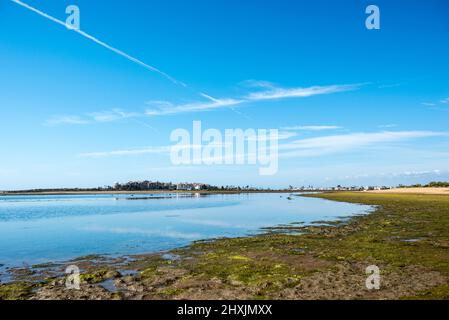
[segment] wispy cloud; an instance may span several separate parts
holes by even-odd
[[[282,157],[312,157],[352,150],[375,145],[385,146],[386,143],[422,138],[426,138],[440,136],[448,136],[449,133],[444,132],[422,131],[384,131],[386,132],[364,133],[355,133],[340,135],[335,135],[311,138],[303,139],[294,141],[284,144],[279,145],[279,149]]]
[[[366,147],[388,147],[390,143],[416,139],[445,136],[449,136],[449,132],[419,131],[387,131],[368,133],[355,133],[323,136],[311,138],[292,140],[290,139],[298,135],[296,132],[280,131],[278,141],[286,140],[290,140],[279,144],[279,156],[282,158],[292,158],[317,157],[337,153],[351,152]],[[172,147],[172,145],[166,146],[153,146],[102,152],[94,152],[79,154],[80,157],[96,158],[128,156],[135,156],[149,154],[154,154],[169,155]],[[192,149],[201,148],[201,145],[185,145],[180,148]],[[239,154],[235,157],[245,157],[245,154]],[[224,147],[227,146],[223,143],[215,145]],[[258,141],[264,141],[259,138]]]
[[[142,155],[151,154],[162,154],[169,155],[174,145],[168,145],[166,146],[151,146],[118,150],[94,152],[82,153],[78,155],[79,157],[90,158],[103,158],[107,157],[130,156]],[[287,131],[279,131],[278,135],[276,138],[280,141],[290,139],[299,135],[295,132]],[[274,139],[270,136],[259,136],[246,136],[245,140],[249,142],[252,141],[260,142],[267,141],[271,141]],[[188,149],[193,150],[202,148],[202,145],[189,144],[181,146],[176,146],[177,150]],[[206,143],[209,146],[216,146],[224,148],[225,146],[230,145],[223,142],[217,142],[212,144]]]
[[[238,98],[221,98],[219,99],[203,93],[201,95],[205,101],[182,104],[174,104],[168,101],[149,101],[147,104],[153,108],[146,111],[147,115],[152,116],[167,115],[190,112],[196,112],[212,110],[227,107],[234,107],[245,103],[292,98],[301,98],[334,93],[357,90],[362,84],[343,85],[315,86],[304,88],[300,87],[294,88],[283,88],[277,87],[268,82],[251,80],[249,87],[264,89],[259,91],[250,93],[244,97]]]
[[[438,105],[444,105],[449,104],[449,98],[445,98],[443,99],[442,99],[437,102],[426,102],[420,103],[423,105],[427,107],[431,107],[432,109],[439,110],[448,110],[444,108],[438,108]]]
[[[176,104],[169,101],[159,100],[148,101],[145,104],[150,107],[142,113],[132,112],[126,112],[118,108],[106,111],[89,113],[83,116],[66,115],[54,117],[46,121],[46,125],[79,124],[86,124],[100,122],[109,122],[129,118],[134,118],[146,116],[154,116],[173,115],[181,113],[198,112],[209,111],[224,108],[228,108],[242,116],[246,116],[233,108],[246,103],[276,99],[308,97],[315,95],[329,94],[344,91],[355,90],[362,85],[343,85],[317,86],[306,88],[291,88],[287,89],[276,87],[272,83],[261,81],[251,81],[247,86],[266,89],[255,93],[251,93],[244,97],[240,98],[216,98],[203,92],[199,94],[205,100],[188,103]],[[304,130],[313,131],[337,129],[341,127],[331,126],[298,126],[290,130]],[[289,130],[287,127],[283,129]]]
[[[347,85],[314,86],[305,88],[300,87],[294,88],[283,88],[272,86],[268,86],[265,84],[261,87],[267,89],[262,91],[250,93],[246,98],[246,100],[253,101],[271,100],[291,98],[298,98],[309,97],[317,95],[323,95],[335,93],[348,91],[352,91],[357,89],[361,86],[359,84]]]
[[[155,67],[145,63],[142,61],[114,47],[100,40],[81,30],[69,29],[107,49],[151,71],[159,74],[166,78],[172,82],[186,87],[186,85],[182,82],[177,80],[171,76]],[[17,0],[10,0],[13,2],[35,13],[56,23],[65,27],[66,29],[66,23],[43,12],[21,1]]]
[[[392,128],[397,127],[397,124],[383,124],[385,125],[380,125],[377,127],[382,128]]]
[[[449,170],[444,170],[434,169],[432,170],[414,170],[395,172],[389,172],[369,174],[363,174],[351,175],[343,177],[340,177],[340,179],[353,180],[369,178],[380,178],[384,181],[389,181],[384,179],[395,178],[416,178],[433,179],[438,178],[442,176],[446,177],[449,176]]]
[[[88,114],[95,122],[107,122],[116,121],[122,119],[137,117],[141,116],[141,114],[137,113],[132,113],[123,111],[120,109],[113,109],[108,111],[96,112]]]
[[[110,151],[102,152],[97,152],[83,153],[79,155],[79,157],[94,158],[99,158],[115,156],[130,156],[150,154],[168,154],[170,151],[170,146],[162,146],[158,147],[152,146],[148,146],[150,147],[136,148]]]
[[[283,127],[280,129],[287,130],[306,131],[316,131],[335,130],[340,129],[343,127],[332,125],[309,125],[307,126],[299,126]]]
[[[56,116],[47,120],[45,124],[51,126],[61,125],[65,124],[74,125],[80,125],[87,124],[90,122],[89,121],[78,116]]]
[[[55,116],[47,120],[45,124],[49,126],[66,125],[83,125],[95,123],[102,123],[116,121],[124,119],[146,116],[143,114],[127,112],[117,108],[111,110],[98,112],[88,113],[83,116],[67,115],[59,116]]]
[[[238,105],[244,102],[243,100],[233,99],[217,99],[203,93],[201,95],[208,101],[191,103],[176,105],[170,102],[166,101],[150,101],[146,104],[155,107],[155,108],[147,110],[146,114],[150,116],[166,115],[182,113],[189,112],[193,112],[206,111],[226,107],[230,107]]]
[[[397,176],[405,176],[409,177],[412,176],[417,177],[422,176],[435,175],[437,176],[445,174],[449,174],[449,171],[445,170],[446,171],[442,171],[438,169],[433,169],[435,170],[431,170],[411,171],[406,171],[399,173],[394,173],[390,175]]]
[[[267,81],[250,79],[251,80],[245,80],[239,83],[240,86],[251,88],[274,88],[275,86],[275,84],[271,82]]]
[[[259,136],[247,137],[246,141],[259,141],[257,142],[270,141],[276,140],[280,141],[283,140],[287,140],[298,136],[298,133],[293,131],[286,131],[281,129],[275,138],[269,135],[263,136]]]
[[[392,84],[387,84],[379,85],[378,88],[380,89],[384,89],[393,88],[401,86],[401,84],[399,83],[396,83]]]

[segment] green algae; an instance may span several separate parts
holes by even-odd
[[[27,282],[15,282],[17,283],[4,284],[0,285],[0,300],[23,300],[28,298],[31,296],[33,288],[36,286],[32,284]]]
[[[398,267],[409,265],[420,265],[443,273],[449,276],[449,196],[440,195],[365,194],[359,193],[329,193],[307,196],[324,198],[329,200],[368,204],[379,206],[376,211],[368,215],[356,218],[350,221],[342,235],[345,235],[337,242],[331,240],[334,238],[317,240],[313,245],[320,252],[321,256],[330,259],[342,257],[347,260],[370,260]],[[408,242],[407,239],[423,239],[422,241]]]
[[[105,268],[103,269],[95,270],[94,272],[88,273],[84,273],[80,275],[80,279],[82,283],[86,283],[93,284],[99,283],[109,279],[118,277],[120,275],[117,271],[110,269]]]

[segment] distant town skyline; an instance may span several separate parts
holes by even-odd
[[[215,185],[234,185],[279,188],[289,186],[389,186],[449,180],[449,3],[443,0],[417,1],[293,1],[192,1],[174,0],[145,2],[137,1],[98,1],[4,0],[0,6],[0,133],[4,139],[0,149],[0,190],[76,187],[84,188],[147,179],[162,181],[198,181]],[[173,165],[170,160],[170,133],[177,129],[192,130],[192,122],[200,120],[205,129],[277,129],[279,133],[279,170],[275,175],[261,176],[256,165]],[[380,8],[381,30],[367,30],[365,7],[374,3]],[[64,27],[68,5],[76,5],[80,11],[81,30],[75,32]]]

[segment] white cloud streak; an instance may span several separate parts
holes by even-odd
[[[445,105],[449,103],[449,98],[445,98],[445,99],[440,100],[437,102],[426,102],[420,103],[423,105],[427,107],[432,107],[432,109],[437,110],[448,110],[442,108],[440,109],[436,106],[441,105]],[[433,108],[434,107],[436,108]]]
[[[335,93],[348,91],[352,91],[361,86],[359,85],[332,85],[328,86],[314,86],[306,88],[285,88],[269,87],[269,89],[261,92],[252,93],[247,96],[247,100],[252,101],[273,100],[291,98],[298,98],[309,97],[317,95],[322,95]]]
[[[282,158],[294,158],[317,157],[333,154],[356,151],[365,147],[370,147],[374,146],[381,147],[388,147],[390,143],[399,142],[409,140],[436,137],[449,136],[449,132],[419,131],[381,131],[383,132],[363,133],[354,133],[338,135],[333,135],[288,141],[279,144],[279,156]],[[137,148],[104,152],[96,152],[80,154],[80,157],[96,158],[126,156],[132,156],[150,154],[156,154],[169,155],[171,150],[172,146],[161,146],[159,147],[151,147]],[[293,132],[280,132],[279,136],[279,140],[287,140],[297,135]],[[192,149],[199,148],[202,146],[196,145],[187,145],[183,148]],[[245,154],[240,154],[235,157],[245,157]],[[225,146],[225,143],[219,146]]]
[[[384,146],[388,143],[396,142],[421,138],[425,138],[441,136],[448,136],[449,134],[445,132],[421,131],[384,131],[386,132],[364,133],[354,133],[342,135],[334,135],[297,140],[285,144],[279,145],[280,155],[285,158],[290,158],[313,157],[354,150],[364,147],[379,145]]]
[[[82,117],[76,116],[52,116],[52,117],[46,120],[42,125],[49,126],[72,125],[84,125],[89,123],[81,118]]]
[[[227,107],[231,107],[240,105],[246,103],[293,98],[301,98],[335,93],[356,90],[361,86],[360,84],[344,85],[316,86],[305,88],[279,88],[267,82],[259,81],[251,81],[251,87],[263,88],[265,90],[251,93],[244,97],[236,99],[232,98],[218,99],[205,94],[200,94],[208,101],[190,103],[177,105],[167,101],[151,101],[146,103],[154,108],[146,110],[147,115],[152,116],[169,115],[181,113],[192,112],[207,111]]]
[[[82,125],[87,124],[90,122],[89,121],[78,116],[57,116],[51,118],[47,120],[45,124],[49,126],[64,125],[64,124],[71,125]]]
[[[384,129],[388,128],[392,128],[397,127],[397,124],[385,124],[377,126],[380,128],[386,128]]]
[[[125,112],[120,109],[113,109],[109,111],[97,112],[96,112],[88,114],[88,116],[92,118],[94,122],[110,122],[119,120],[124,119],[137,117],[141,116],[141,115],[137,113],[133,113]]]
[[[153,66],[149,65],[134,57],[100,40],[81,30],[69,29],[109,50],[151,71],[159,74],[176,84],[186,87],[186,85],[182,82],[177,80],[166,73]],[[17,0],[10,0],[13,2],[37,14],[67,28],[66,23],[43,12],[21,1]]]
[[[199,93],[206,101],[181,104],[174,104],[168,101],[149,101],[145,103],[153,108],[147,109],[144,113],[126,112],[120,109],[114,109],[107,111],[90,113],[83,117],[66,115],[52,118],[46,121],[46,125],[79,124],[86,124],[98,122],[108,122],[128,118],[133,118],[147,116],[154,116],[173,115],[181,113],[209,111],[226,107],[232,109],[234,112],[242,114],[233,108],[242,104],[247,103],[273,99],[279,99],[295,97],[305,97],[315,95],[327,94],[351,90],[355,90],[360,85],[334,85],[326,87],[318,87],[285,89],[277,88],[267,82],[259,82],[255,83],[251,82],[251,86],[269,90],[251,94],[246,97],[237,99],[231,98],[218,99],[209,95],[204,93]],[[338,129],[341,127],[333,126],[298,126],[290,128],[286,127],[285,130],[293,130],[316,131]]]
[[[116,108],[111,110],[98,112],[89,113],[83,116],[66,115],[60,116],[55,116],[49,119],[44,124],[50,126],[67,125],[83,125],[95,123],[103,123],[117,121],[119,120],[146,116],[144,114],[125,112],[120,109]]]
[[[104,152],[98,152],[84,153],[79,155],[79,157],[94,158],[101,158],[115,156],[130,156],[150,154],[168,154],[170,151],[170,146],[166,146],[156,147],[150,146],[152,147],[138,148],[123,150],[119,150]]]
[[[206,111],[226,107],[230,107],[238,105],[242,103],[242,100],[232,99],[217,99],[203,93],[202,96],[209,101],[203,102],[199,102],[177,105],[171,103],[166,101],[151,101],[146,103],[157,108],[155,109],[146,110],[146,114],[150,116],[167,115],[189,112],[193,112]]]
[[[286,127],[280,128],[284,130],[301,131],[318,131],[333,130],[342,129],[342,127],[333,125],[311,125],[307,126],[296,126]]]
[[[354,180],[368,178],[382,178],[382,181],[386,181],[383,179],[396,178],[421,178],[432,179],[437,178],[441,176],[449,176],[449,170],[443,170],[435,169],[433,170],[425,170],[393,172],[380,173],[370,174],[362,174],[352,175],[339,178],[341,179],[350,180]]]

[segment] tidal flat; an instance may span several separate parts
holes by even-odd
[[[322,221],[308,225],[297,223],[266,228],[264,233],[248,236],[199,241],[187,246],[159,253],[118,257],[88,256],[57,265],[40,265],[27,268],[16,268],[13,282],[0,285],[0,299],[219,299],[449,299],[449,197],[444,195],[382,194],[351,192],[337,192],[299,196],[375,206],[375,210],[367,215],[356,215],[342,220]],[[67,290],[65,286],[65,266],[75,264],[81,268],[81,290]],[[378,266],[381,273],[380,290],[367,290],[366,285],[366,268],[371,265]]]

